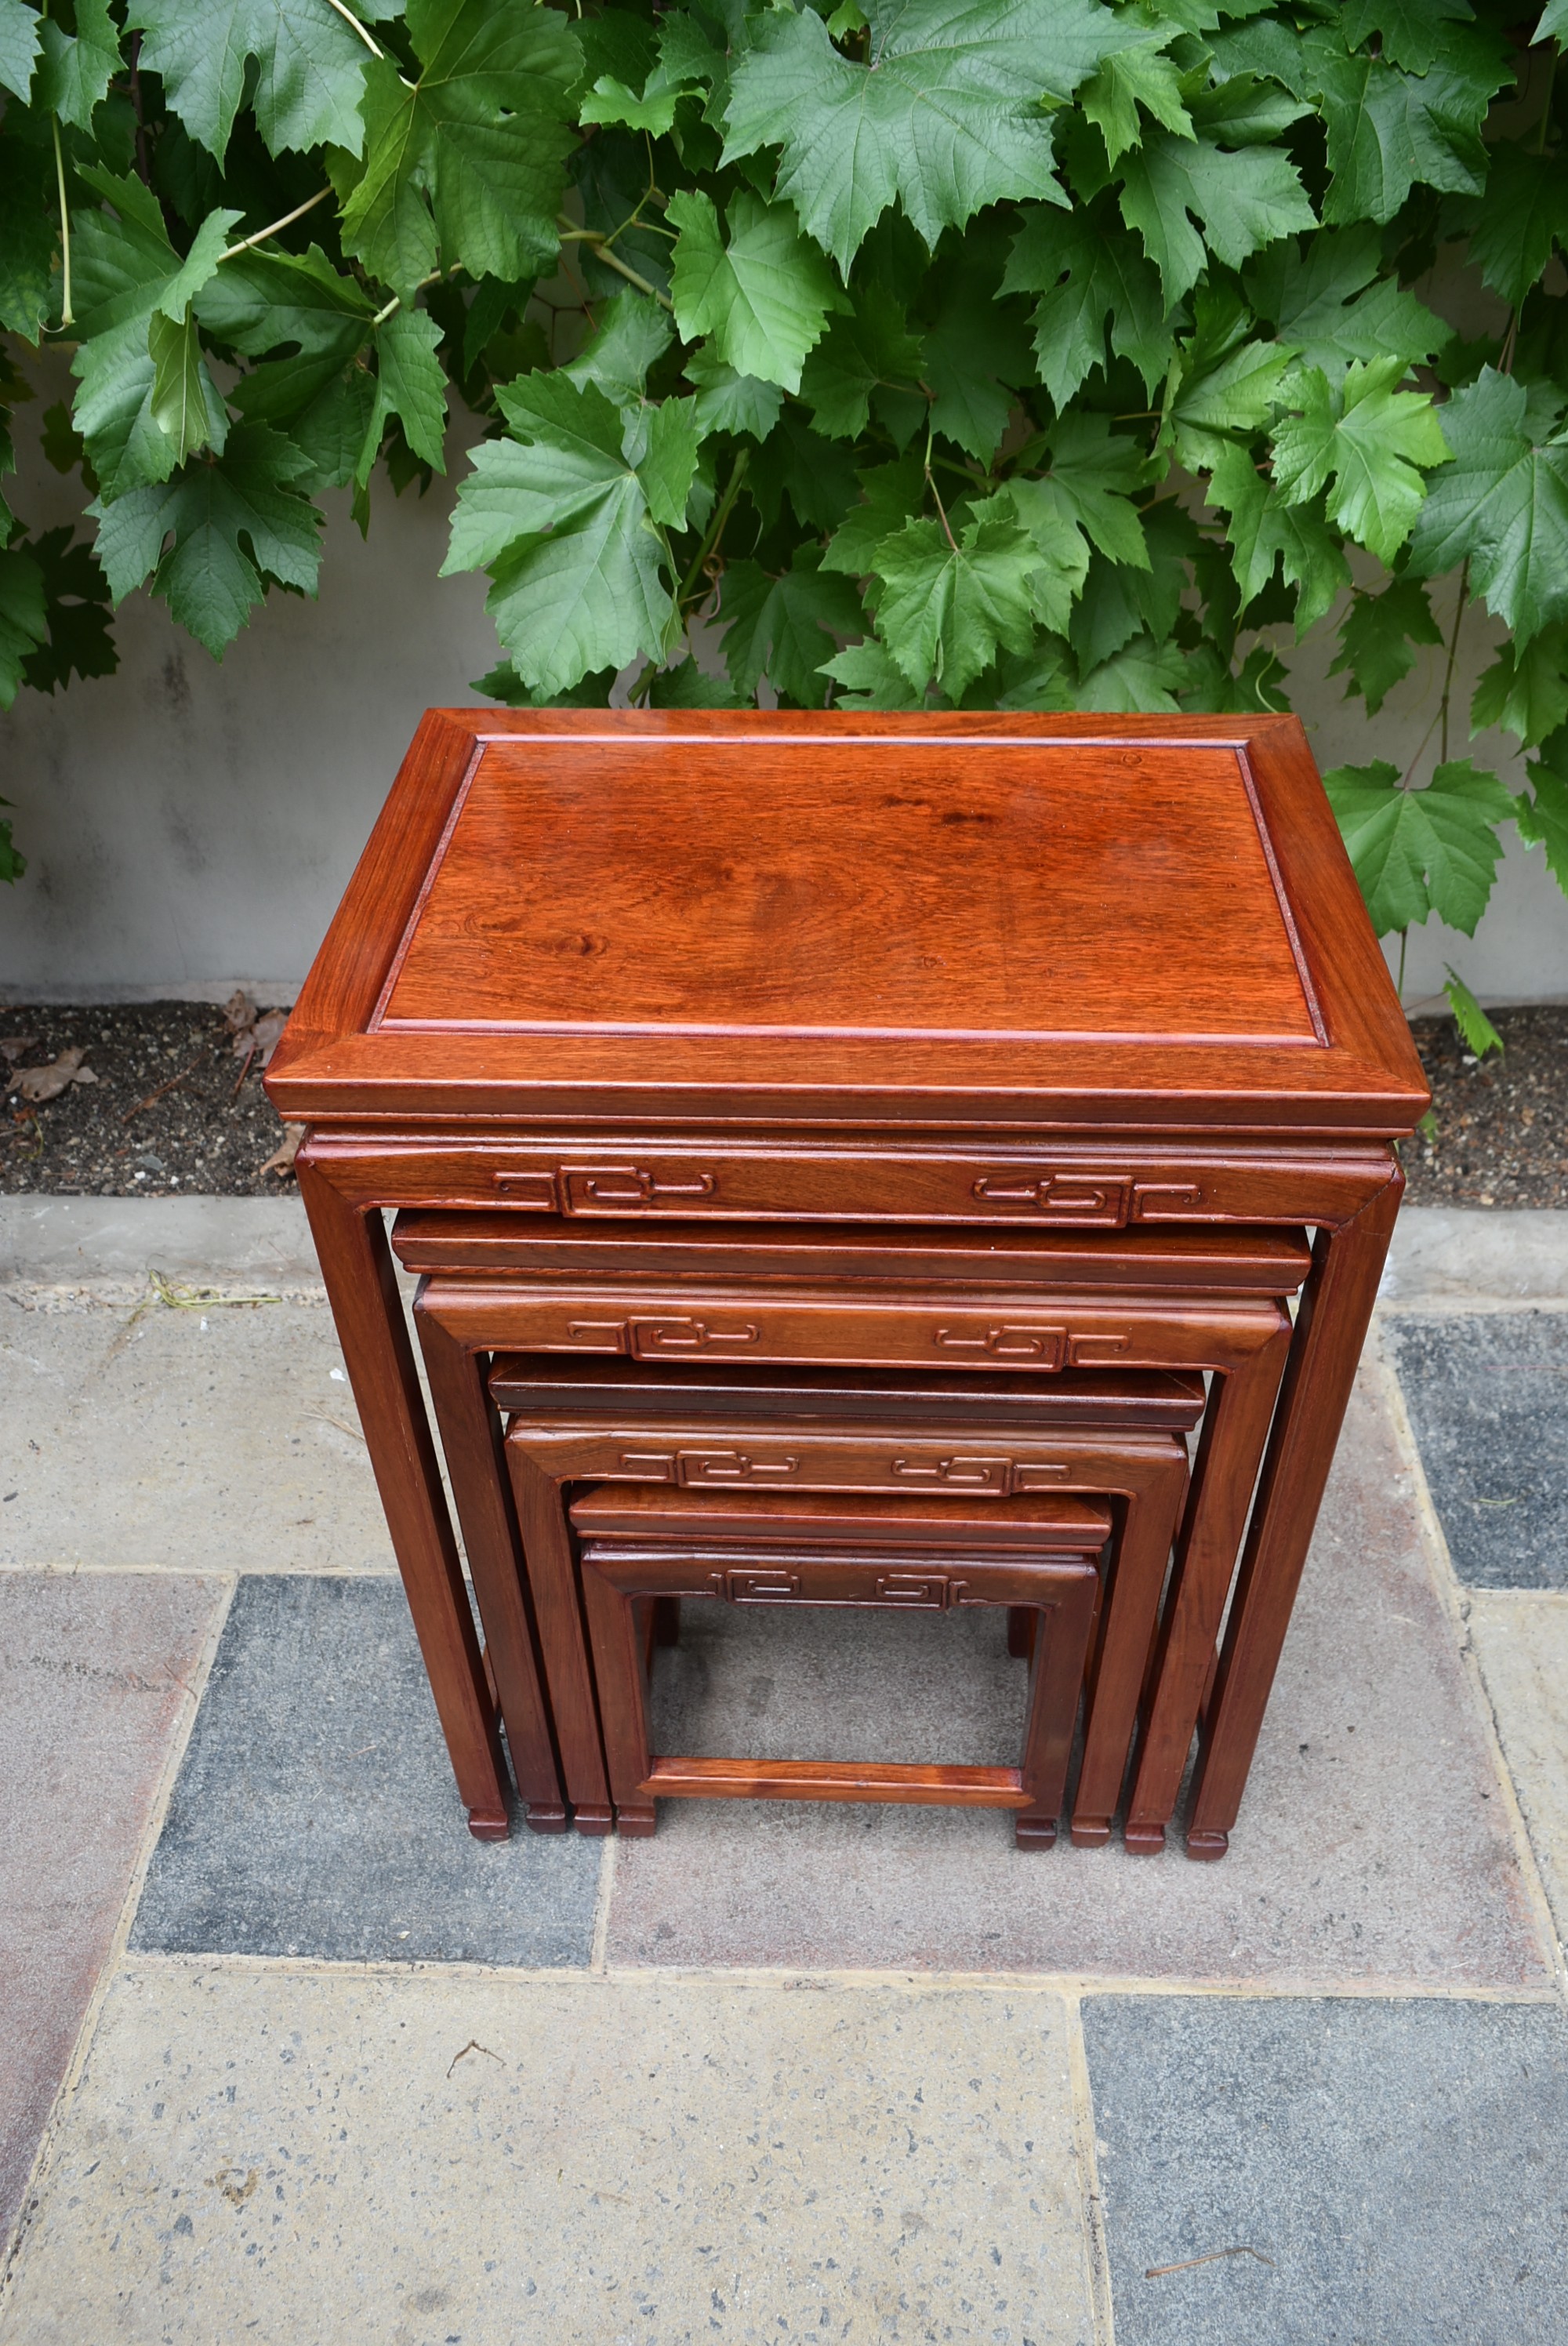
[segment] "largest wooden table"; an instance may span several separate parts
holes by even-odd
[[[1393,1146],[1429,1104],[1418,1060],[1298,722],[1293,719],[441,710],[423,719],[290,1019],[267,1082],[281,1114],[310,1127],[298,1170],[367,1442],[471,1829],[504,1834],[506,1768],[379,1211],[402,1205],[707,1219],[1036,1223],[1074,1228],[1235,1221],[1312,1225],[1316,1250],[1204,1721],[1188,1851],[1221,1855],[1241,1796],[1403,1187]],[[548,1745],[522,1608],[497,1603],[486,1638],[508,1736]]]

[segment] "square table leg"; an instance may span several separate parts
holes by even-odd
[[[379,1214],[349,1204],[301,1155],[298,1175],[339,1337],[421,1649],[471,1831],[479,1839],[504,1839],[509,1831],[506,1762],[450,1521],[396,1284],[395,1269]]]
[[[1405,1180],[1399,1170],[1350,1223],[1317,1234],[1313,1273],[1304,1292],[1273,1433],[1261,1474],[1253,1516],[1203,1728],[1186,1838],[1187,1855],[1207,1860],[1224,1856],[1235,1823],[1367,1332]]]

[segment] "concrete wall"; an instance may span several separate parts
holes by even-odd
[[[15,801],[15,830],[30,868],[15,889],[0,889],[0,1000],[225,996],[238,982],[287,1001],[309,964],[421,711],[428,705],[473,700],[470,686],[497,658],[479,577],[440,580],[452,484],[397,499],[378,477],[369,541],[361,541],[340,498],[331,501],[319,603],[274,593],[219,665],[174,627],[161,605],[133,596],[118,615],[119,673],[49,699],[25,690],[0,725],[0,793]],[[1411,937],[1406,1001],[1436,995],[1450,960],[1485,1000],[1568,998],[1568,906],[1538,851],[1526,852],[1512,839],[1496,894],[1474,942],[1431,926]],[[1327,636],[1294,662],[1297,699],[1321,765],[1410,757],[1435,708],[1442,660],[1431,654],[1373,719],[1325,673],[1334,648]],[[15,505],[36,526],[70,517],[73,491],[28,451],[25,428]],[[1467,618],[1459,663],[1462,688],[1486,663],[1496,634],[1478,611]],[[1485,735],[1474,752],[1516,783],[1522,770],[1507,736]],[[453,434],[451,466],[460,475],[468,428]],[[18,416],[24,428],[65,385]]]

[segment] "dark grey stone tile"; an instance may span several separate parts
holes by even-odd
[[[400,1583],[365,1578],[255,1576],[240,1581],[146,1886],[131,1943],[139,1950],[495,1963],[521,1966],[583,1965],[588,1959],[601,1846],[575,1836],[540,1837],[520,1828],[507,1843],[480,1844],[468,1833]]]
[[[1563,2251],[1568,2199],[1561,2149],[1568,2126],[1568,2022],[1556,2005],[1344,2000],[1111,1997],[1088,2000],[1084,2015],[1110,2249],[1116,2346],[1532,2346],[1568,2336],[1568,2263]],[[1236,2246],[1257,2250],[1148,2279],[1147,2270]]]
[[[1471,1586],[1568,1588],[1568,1313],[1543,1311],[1456,1317],[1393,1317],[1384,1324],[1434,1501],[1459,1577]]]

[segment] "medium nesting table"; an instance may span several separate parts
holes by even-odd
[[[471,1830],[484,1837],[508,1829],[497,1700],[513,1750],[552,1749],[521,1595],[476,1583],[488,1643],[480,1652],[380,1212],[403,1207],[594,1219],[1111,1229],[1232,1223],[1310,1226],[1315,1246],[1204,1715],[1186,1841],[1190,1855],[1221,1856],[1238,1808],[1400,1199],[1396,1149],[1429,1103],[1417,1058],[1298,723],[1294,719],[453,710],[424,719],[275,1055],[267,1086],[281,1114],[309,1128],[297,1167],[366,1437]]]

